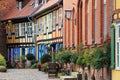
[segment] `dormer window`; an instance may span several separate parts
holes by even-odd
[[[19,1],[18,4],[18,6],[19,12],[22,8],[22,1]]]
[[[45,2],[48,0],[42,0],[42,3],[43,5],[47,3]]]
[[[39,0],[34,0],[35,6],[36,8],[39,4]]]

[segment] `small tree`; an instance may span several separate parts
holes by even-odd
[[[7,66],[5,58],[0,54],[0,66],[2,66],[6,67]]]
[[[49,54],[45,54],[41,57],[40,62],[41,60],[41,64],[43,64],[47,62],[51,61],[51,56]]]
[[[35,58],[35,56],[31,53],[30,53],[26,55],[26,58],[29,60],[34,60]]]

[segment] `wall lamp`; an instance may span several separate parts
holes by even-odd
[[[65,9],[65,16],[68,20],[71,19],[72,11],[71,9],[67,9],[66,11]]]

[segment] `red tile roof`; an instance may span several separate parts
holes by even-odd
[[[59,1],[61,0],[49,0],[44,6],[39,9],[36,13],[37,14],[42,11],[53,5]]]
[[[17,1],[15,0],[16,2],[16,6],[15,4],[14,8],[12,8],[8,14],[4,17],[1,19],[4,20],[13,19],[25,17],[29,16],[39,8],[37,7],[38,8],[34,8],[34,5],[30,5],[32,4],[34,0],[30,0],[22,9],[22,10],[19,11],[17,5],[18,7]]]

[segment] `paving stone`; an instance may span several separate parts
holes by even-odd
[[[48,79],[48,74],[43,72],[38,71],[38,69],[8,69],[6,73],[4,73],[0,72],[0,80],[58,80],[60,79],[55,79],[57,78],[53,79]]]

